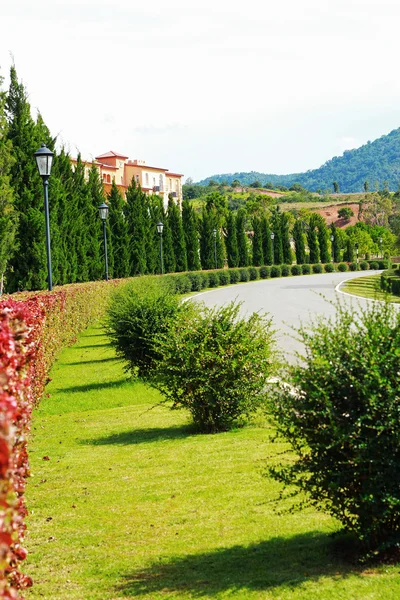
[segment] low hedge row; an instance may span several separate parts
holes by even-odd
[[[59,351],[65,346],[74,342],[78,333],[105,314],[111,290],[123,281],[99,282],[66,286],[52,292],[16,294],[0,301],[0,546],[0,598],[20,598],[20,591],[32,585],[32,580],[20,571],[21,564],[27,553],[23,546],[25,530],[25,519],[27,512],[24,496],[26,480],[29,475],[29,467],[27,447],[27,438],[30,428],[32,408],[39,401],[48,380],[49,371]]]
[[[386,292],[390,293],[397,296],[400,296],[400,269],[398,264],[397,266],[389,270],[384,271],[381,275],[380,282],[381,289]]]

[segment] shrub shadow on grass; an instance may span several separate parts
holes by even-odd
[[[128,377],[125,379],[121,379],[114,381],[99,383],[91,383],[75,386],[66,387],[57,389],[55,393],[68,393],[66,394],[77,392],[86,392],[94,390],[103,390],[111,388],[116,388],[121,387],[129,383],[130,379]]]
[[[187,425],[177,426],[166,428],[159,428],[137,429],[130,430],[110,435],[106,437],[95,439],[84,440],[82,443],[94,445],[124,445],[148,443],[171,440],[182,439],[192,435],[197,435],[198,433],[193,424],[189,424]]]
[[[77,344],[70,349],[74,350],[79,351],[83,349],[104,348],[109,348],[111,347],[110,343],[106,343],[100,344],[92,343],[94,344],[81,345]]]
[[[119,357],[111,356],[113,357],[109,357],[100,359],[96,359],[84,361],[68,362],[67,364],[66,362],[62,363],[65,367],[72,366],[76,366],[94,364],[110,362],[122,362],[122,359],[118,358]]]
[[[137,597],[159,593],[170,594],[172,598],[181,591],[194,598],[210,598],[229,590],[240,594],[240,589],[258,591],[279,587],[290,590],[301,586],[308,581],[315,581],[322,577],[330,576],[338,580],[361,572],[360,567],[345,562],[339,557],[338,546],[332,536],[321,532],[315,531],[286,538],[279,537],[247,546],[236,546],[207,553],[173,558],[167,562],[158,562],[144,571],[125,575],[123,583],[118,587],[118,591],[127,597]]]

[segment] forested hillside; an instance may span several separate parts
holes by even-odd
[[[285,186],[289,187],[295,182],[312,191],[332,190],[334,182],[338,184],[340,191],[347,193],[363,191],[366,181],[370,190],[381,189],[387,186],[392,191],[397,190],[400,182],[400,127],[374,141],[366,144],[358,149],[345,151],[341,157],[334,157],[319,168],[302,173],[283,175],[278,175],[255,172],[238,172],[231,174],[213,175],[199,183],[206,184],[211,180],[218,183],[225,182],[230,185],[235,179],[244,185],[249,185],[257,180],[262,185]]]

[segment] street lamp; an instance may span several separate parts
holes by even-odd
[[[109,207],[104,203],[102,203],[99,207],[99,215],[102,221],[103,225],[104,252],[105,260],[105,278],[107,282],[109,278],[108,275],[108,265],[107,246],[106,223],[106,219],[107,221]]]
[[[48,190],[48,182],[50,175],[54,153],[47,148],[45,144],[42,144],[41,148],[34,154],[39,173],[42,178],[44,190],[44,208],[45,216],[46,238],[47,265],[48,273],[48,288],[50,292],[52,289],[52,274],[50,238],[50,224],[49,213]]]
[[[217,269],[217,247],[216,243],[217,237],[217,230],[215,229],[213,229],[214,245],[214,251],[215,265],[215,269]]]
[[[275,263],[274,250],[274,240],[275,234],[273,231],[270,235],[272,244],[272,261],[273,265]]]
[[[157,231],[160,236],[160,256],[161,274],[163,274],[164,273],[163,256],[162,235],[163,233],[163,228],[164,226],[162,222],[158,222],[156,228],[157,226]]]
[[[382,247],[383,238],[381,236],[379,240],[380,244],[380,254],[381,258],[383,258]]]
[[[334,242],[335,238],[333,234],[330,237],[331,242],[332,246],[332,258],[334,264],[335,262],[335,253]]]
[[[359,259],[358,258],[359,246],[358,242],[355,243],[356,255],[356,262],[358,266]]]

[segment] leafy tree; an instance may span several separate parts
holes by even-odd
[[[195,271],[201,268],[199,253],[200,252],[198,226],[196,213],[195,213],[193,208],[189,202],[184,200],[182,204],[182,224],[185,237],[185,242],[187,255],[188,269],[190,271]]]
[[[262,238],[262,234],[261,219],[255,215],[252,220],[253,229],[252,244],[252,264],[255,266],[260,266],[264,263],[263,253]]]
[[[234,189],[235,188],[241,187],[241,183],[238,179],[234,179],[231,183],[231,185]]]
[[[269,265],[273,264],[272,244],[271,235],[271,231],[267,217],[264,215],[261,220],[262,245],[263,252],[264,264]]]
[[[125,202],[114,181],[113,181],[108,195],[109,219],[108,218],[111,234],[112,245],[114,256],[114,263],[113,276],[116,278],[124,278],[129,276],[130,270],[129,239],[127,219],[124,214]]]
[[[339,218],[342,218],[346,220],[349,220],[354,214],[353,210],[349,207],[342,207],[338,210],[338,214]]]
[[[245,231],[246,221],[246,214],[243,209],[239,209],[237,213],[236,220],[237,243],[238,247],[238,266],[243,267],[248,266],[249,262],[248,255],[248,244],[246,235]]]
[[[334,193],[337,194],[339,193],[340,189],[339,185],[335,180],[332,185],[333,185]]]
[[[369,184],[368,180],[365,180],[364,185],[363,183],[363,187],[366,194],[367,193],[369,192]]]
[[[236,219],[234,214],[230,211],[227,218],[227,229],[226,246],[228,265],[231,268],[237,267],[239,259],[237,239]]]
[[[262,186],[261,182],[258,180],[257,180],[253,182],[249,185],[249,187],[254,188],[261,188]]]
[[[169,198],[168,205],[168,221],[172,236],[175,260],[175,268],[177,272],[187,271],[188,268],[184,233],[182,225],[182,220],[180,210],[173,198]]]
[[[293,229],[293,235],[295,247],[296,261],[298,265],[304,264],[306,259],[305,258],[305,253],[304,232],[303,225],[301,220],[297,219],[294,224]]]

